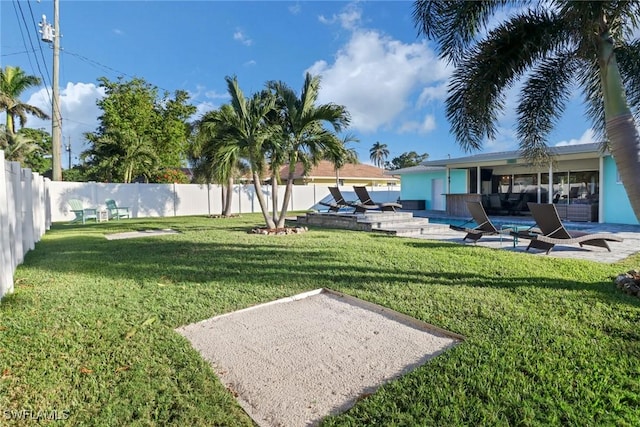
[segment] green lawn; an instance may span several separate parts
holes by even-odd
[[[15,414],[65,417],[67,425],[113,426],[124,425],[229,426],[253,424],[186,339],[173,331],[176,327],[230,311],[321,287],[328,287],[382,305],[468,337],[465,342],[363,400],[347,413],[324,420],[327,426],[488,425],[640,425],[640,300],[617,291],[611,278],[640,264],[640,255],[614,266],[425,240],[396,238],[360,232],[314,229],[301,235],[267,236],[248,234],[247,230],[261,223],[261,216],[249,215],[228,220],[199,217],[135,220],[83,225],[55,224],[17,270],[15,292],[0,302],[0,425],[22,424]],[[108,242],[102,235],[110,232],[172,227],[183,234]]]

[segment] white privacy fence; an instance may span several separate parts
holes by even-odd
[[[22,169],[19,163],[5,161],[4,152],[0,149],[0,298],[13,290],[13,277],[15,269],[24,259],[24,255],[33,248],[51,224],[51,214],[48,189],[48,180],[36,173],[32,173],[30,169]]]
[[[0,253],[0,298],[13,290],[13,276],[16,266],[22,262],[27,251],[34,248],[35,244],[50,226],[52,222],[69,222],[75,218],[68,203],[71,199],[81,200],[85,208],[105,209],[105,199],[114,199],[119,207],[128,207],[132,218],[198,215],[216,215],[222,212],[222,187],[218,185],[180,184],[157,184],[85,183],[50,181],[27,169],[21,169],[18,163],[4,161],[4,152],[0,150],[0,241],[2,245]],[[330,200],[329,185],[294,186],[288,210],[326,209],[318,203]],[[261,212],[253,185],[234,185],[232,197],[232,213],[237,214]],[[400,194],[399,186],[384,187],[369,187],[372,199],[378,202],[396,201]],[[357,200],[352,187],[340,187],[346,200]],[[263,191],[271,209],[272,205],[272,186],[264,186]],[[277,195],[279,204],[283,201],[285,186],[279,186]]]
[[[114,199],[119,207],[128,207],[132,218],[181,216],[192,215],[216,215],[222,212],[222,187],[215,184],[144,184],[99,183],[93,182],[83,183],[52,181],[48,183],[51,196],[51,213],[53,222],[69,221],[75,218],[68,204],[69,199],[78,199],[82,201],[85,208],[105,208],[105,199]],[[288,210],[307,210],[318,206],[319,202],[331,200],[328,186],[314,185],[296,186],[292,190],[292,195]],[[236,214],[260,212],[260,207],[252,184],[233,186],[232,203],[232,213]],[[396,201],[400,195],[399,186],[389,187],[370,187],[371,197],[378,202]],[[352,187],[341,187],[344,197],[348,200],[357,200]],[[271,185],[262,187],[270,209],[272,205],[272,194]],[[285,186],[279,186],[277,197],[280,206],[284,196]]]

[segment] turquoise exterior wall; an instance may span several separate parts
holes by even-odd
[[[603,158],[603,189],[600,195],[600,201],[603,207],[603,217],[600,222],[627,224],[637,224],[639,223],[634,213],[622,183],[618,182],[618,177],[617,168],[613,159],[610,155]]]
[[[401,200],[424,200],[426,209],[433,209],[432,181],[435,179],[441,179],[444,184],[444,191],[447,192],[446,175],[446,170],[428,172],[407,174],[401,175]],[[467,172],[464,170],[450,170],[451,186],[450,193],[467,193]]]
[[[418,174],[413,174],[401,175],[401,189],[400,194],[402,200],[426,200],[429,198],[431,190],[431,185],[432,173],[420,173]]]
[[[451,186],[449,192],[449,193],[454,194],[469,193],[468,185],[468,181],[467,170],[450,170],[450,182]],[[474,191],[475,194],[475,188]]]

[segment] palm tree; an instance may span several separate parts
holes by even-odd
[[[194,167],[194,173],[197,180],[208,182],[216,182],[222,184],[222,216],[231,216],[234,177],[247,172],[246,164],[242,158],[242,154],[238,144],[229,144],[227,138],[227,125],[232,121],[233,111],[231,105],[225,104],[220,109],[206,113],[200,120],[195,123],[196,134],[191,146],[190,159]]]
[[[389,155],[389,151],[387,145],[388,144],[383,144],[379,142],[375,142],[372,146],[369,152],[371,161],[378,167],[382,168],[386,159],[387,159]]]
[[[42,149],[35,140],[24,134],[20,133],[14,133],[7,130],[4,125],[0,125],[0,149],[5,150],[5,159],[9,161],[14,161],[19,162],[24,165],[25,160],[30,154]]]
[[[263,193],[261,181],[265,166],[265,155],[263,150],[266,141],[276,134],[276,127],[268,122],[267,118],[275,106],[275,99],[269,91],[263,91],[253,94],[250,98],[246,98],[238,85],[237,78],[226,76],[226,80],[231,101],[232,113],[225,117],[227,135],[225,139],[228,151],[236,149],[246,156],[251,170],[253,183],[258,200],[267,228],[272,229],[276,228],[276,224],[269,214],[265,197]]]
[[[86,162],[93,179],[110,182],[121,182],[128,183],[138,176],[143,176],[147,177],[156,170],[160,160],[152,143],[147,136],[138,136],[134,130],[108,130],[99,136],[88,133],[84,135],[92,144],[91,148],[81,153],[81,159]]]
[[[600,136],[605,136],[637,218],[640,219],[640,138],[630,106],[638,116],[640,107],[640,40],[629,41],[626,37],[640,26],[640,2],[612,1],[578,1],[556,0],[534,8],[518,8],[503,22],[487,33],[486,23],[510,3],[522,6],[523,1],[443,2],[434,0],[414,2],[413,16],[419,31],[436,42],[441,56],[457,66],[450,82],[446,110],[456,141],[466,150],[480,149],[485,138],[493,138],[496,134],[496,122],[504,107],[505,91],[523,78],[517,111],[517,134],[522,155],[533,162],[548,163],[551,159],[547,145],[547,137],[577,85],[582,92],[587,107],[586,112]]]
[[[27,114],[33,115],[41,119],[48,119],[47,114],[37,107],[20,102],[19,96],[27,89],[40,85],[41,81],[38,77],[34,76],[26,75],[24,71],[18,67],[7,66],[3,69],[0,69],[0,111],[6,111],[6,130],[14,134],[16,133],[15,121],[16,117],[19,119],[21,128],[25,126],[27,119]]]
[[[337,149],[324,153],[324,159],[329,161],[333,164],[336,178],[336,186],[340,186],[339,170],[347,164],[359,164],[358,154],[354,148],[347,148],[347,144],[351,142],[360,142],[353,134],[347,134],[342,139],[338,139],[341,143],[335,147]]]
[[[327,151],[334,151],[343,143],[335,135],[324,128],[323,124],[329,124],[335,132],[339,132],[349,124],[350,116],[344,106],[338,105],[332,103],[316,105],[320,86],[320,77],[307,73],[299,96],[283,82],[269,82],[267,86],[273,93],[277,99],[276,110],[277,117],[272,121],[281,129],[277,142],[280,151],[278,159],[288,162],[288,171],[286,185],[280,212],[278,218],[274,218],[278,227],[283,227],[292,191],[296,163],[302,163],[306,174],[313,165],[317,165]]]

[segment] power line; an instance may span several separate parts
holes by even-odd
[[[42,43],[38,43],[38,47],[40,52],[40,55],[42,59],[46,73],[47,78],[48,77],[50,76],[46,60],[45,60],[43,51],[42,47]],[[36,35],[38,32],[38,26],[35,20],[33,12],[31,5],[31,1],[29,0],[28,3],[29,8],[33,25]],[[51,81],[49,78],[49,82],[51,86]]]
[[[19,1],[15,0],[13,3],[17,19],[19,23],[19,27],[24,45],[28,51],[28,47],[24,35],[21,23],[23,24],[28,36],[30,47],[31,45],[31,52],[36,52],[28,25],[21,6]],[[50,101],[51,99],[51,95],[46,84],[47,83],[47,79],[40,66],[40,62],[37,55],[34,55],[34,57],[38,71],[42,80],[45,84],[45,90]],[[28,55],[28,58],[32,71],[34,70],[30,55]],[[21,12],[18,16],[18,9]],[[37,25],[36,30],[37,32]]]

